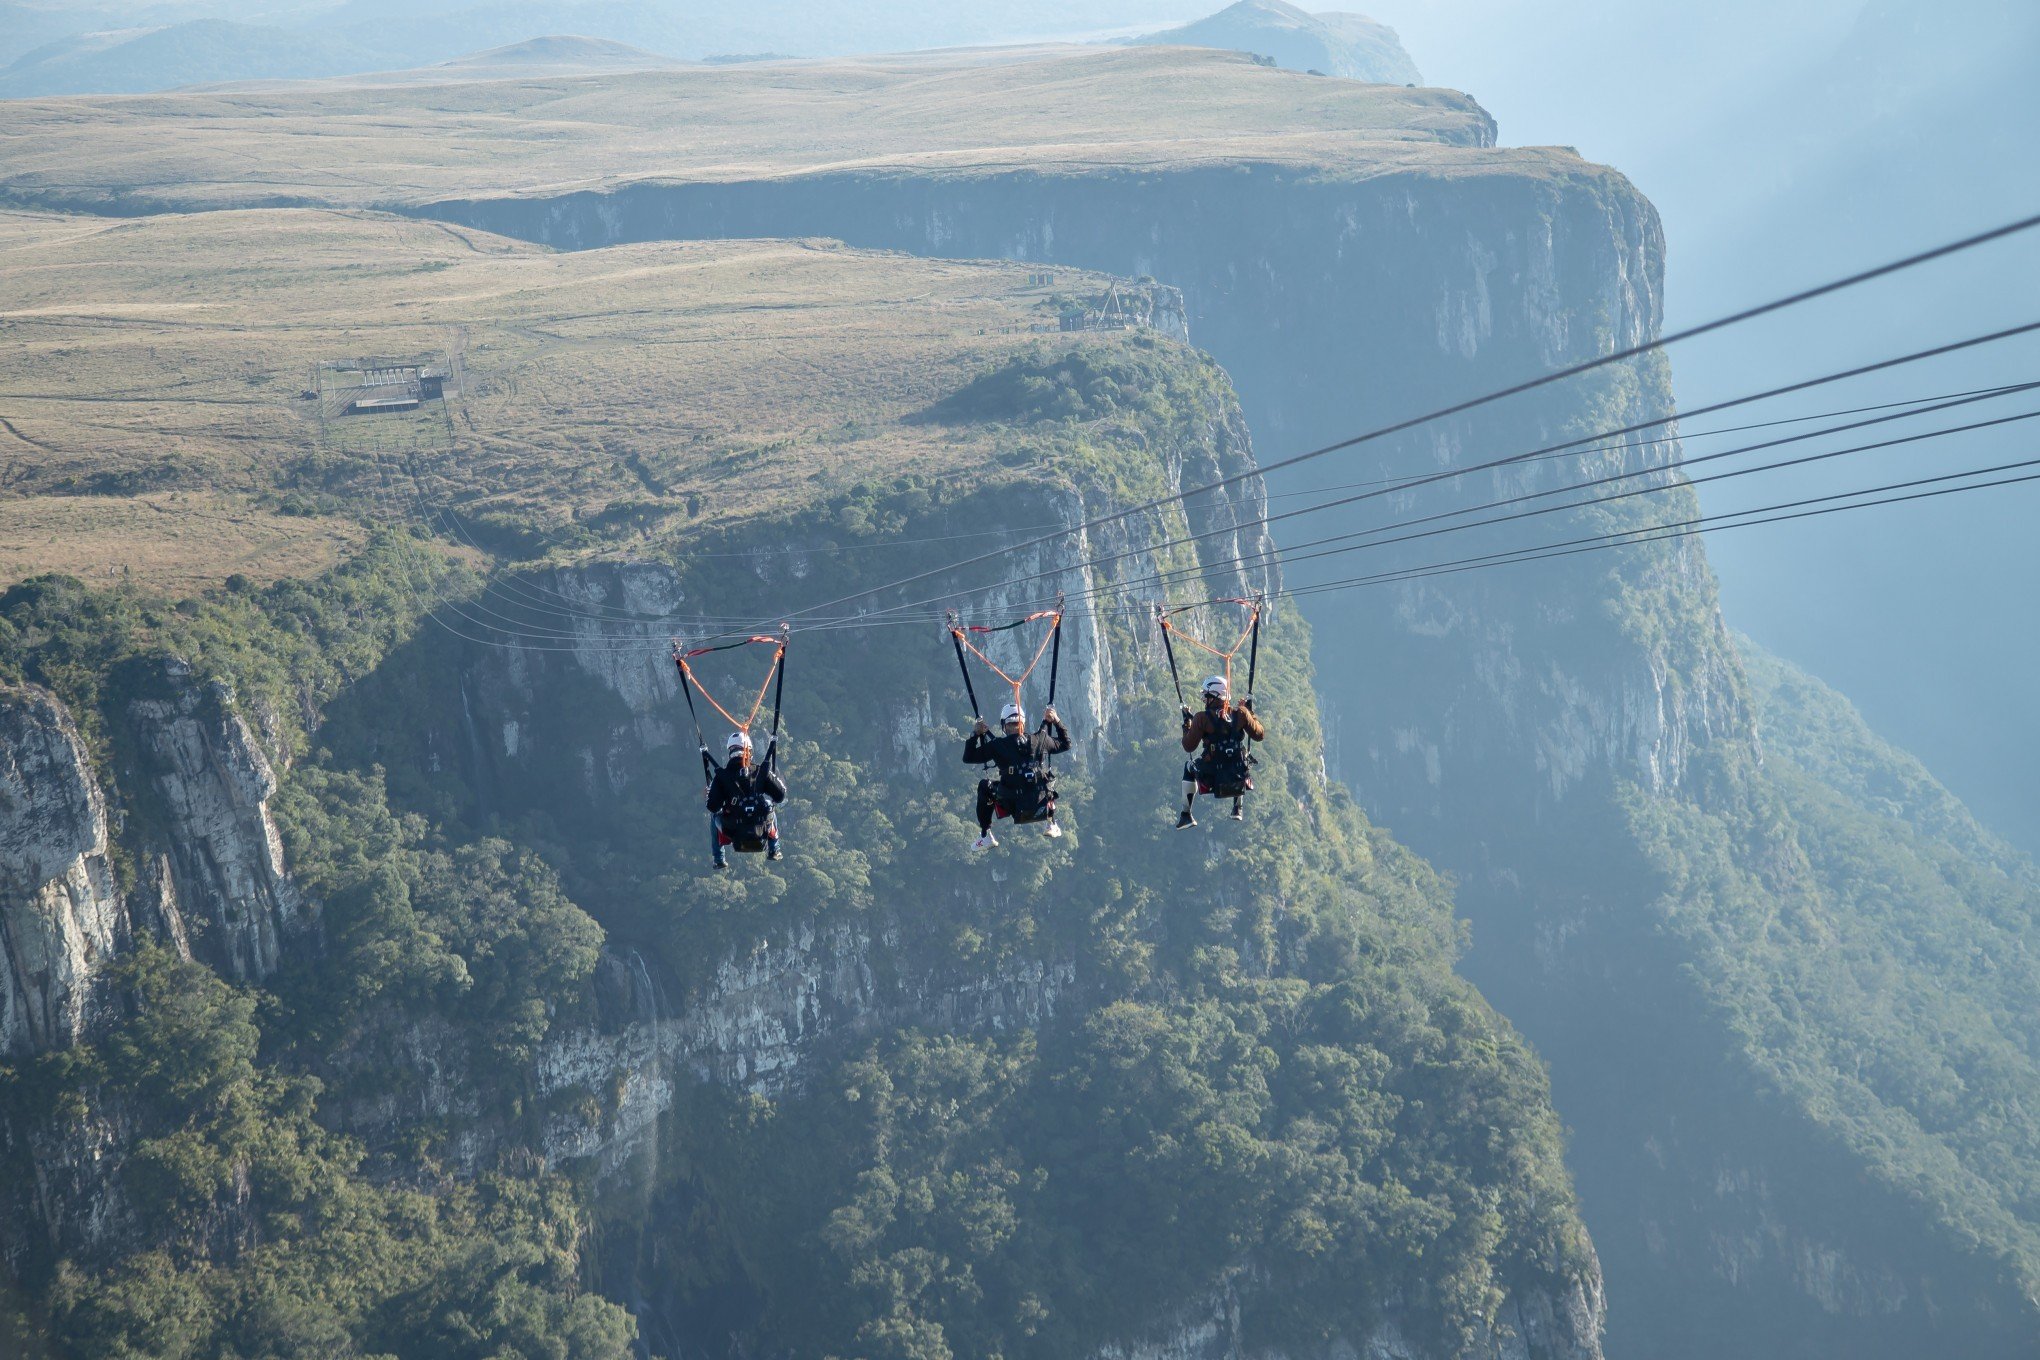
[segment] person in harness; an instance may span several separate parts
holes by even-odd
[[[1231,819],[1243,820],[1242,797],[1251,790],[1249,742],[1264,741],[1266,730],[1252,710],[1251,695],[1238,706],[1230,703],[1229,684],[1225,676],[1213,675],[1203,685],[1204,711],[1195,714],[1183,707],[1182,747],[1195,757],[1186,763],[1183,773],[1185,801],[1176,823],[1177,830],[1197,824],[1191,810],[1197,793],[1233,800]]]
[[[1046,821],[1046,835],[1057,838],[1063,833],[1055,821],[1055,800],[1048,757],[1070,751],[1072,739],[1052,704],[1044,710],[1042,726],[1032,734],[1025,733],[1025,714],[1017,703],[1007,703],[1001,711],[1002,733],[995,736],[980,718],[965,745],[962,758],[969,765],[997,764],[999,778],[979,780],[976,814],[981,833],[973,847],[981,852],[999,844],[991,828],[995,816],[1008,816],[1017,824]]]
[[[768,860],[777,861],[784,858],[774,809],[787,798],[787,786],[769,759],[763,767],[752,768],[753,743],[747,732],[732,732],[726,743],[727,763],[717,770],[707,792],[707,806],[711,815],[713,867],[720,870],[729,868],[725,847],[733,845],[740,850],[765,849]]]

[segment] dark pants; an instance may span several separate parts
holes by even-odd
[[[981,833],[989,830],[996,814],[1002,808],[1019,823],[1023,820],[1035,821],[1052,820],[1055,813],[1054,793],[1047,793],[1036,814],[1027,814],[1025,810],[1032,805],[1026,803],[1024,796],[1018,805],[1021,811],[1016,812],[1016,806],[1001,797],[999,781],[984,778],[979,785],[976,811]]]
[[[1200,787],[1207,789],[1215,788],[1220,781],[1220,777],[1202,758],[1186,762],[1183,772],[1183,778],[1186,788],[1186,803],[1194,798]],[[1234,801],[1239,801],[1236,795]]]
[[[713,861],[718,864],[723,863],[726,857],[722,836],[722,820],[720,814],[711,814],[711,844]],[[779,838],[775,812],[767,824],[765,835],[768,842],[777,842]]]

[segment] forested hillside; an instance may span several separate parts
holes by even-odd
[[[0,1083],[10,1343],[30,1356],[683,1355],[705,1350],[916,1357],[1097,1354],[1116,1344],[1324,1355],[1386,1337],[1425,1356],[1597,1356],[1599,1270],[1573,1207],[1541,1068],[1451,965],[1460,939],[1443,886],[1323,776],[1305,625],[1278,609],[1266,634],[1257,700],[1272,725],[1249,822],[1175,832],[1176,710],[1139,601],[1071,611],[1058,702],[1077,731],[1059,843],[1016,829],[990,858],[971,859],[963,703],[940,634],[918,629],[797,633],[786,702],[787,861],[711,873],[692,741],[664,647],[688,617],[753,613],[951,561],[956,536],[1041,524],[1253,466],[1224,373],[1150,326],[1074,339],[1038,330],[1027,271],[800,249],[667,247],[574,257],[584,280],[624,267],[641,302],[673,279],[672,311],[548,317],[533,310],[555,256],[396,222],[285,214],[147,221],[122,240],[129,316],[43,323],[86,351],[35,427],[58,444],[65,395],[111,429],[157,397],[119,387],[139,320],[282,451],[266,456],[193,427],[142,482],[194,527],[306,514],[363,526],[338,565],[266,583],[241,573],[181,594],[146,578],[30,577],[0,595],[0,768],[38,811],[8,850],[8,1058]],[[815,262],[838,300],[800,345],[915,359],[854,424],[762,363],[720,367],[721,398],[619,515],[601,480],[509,436],[556,401],[515,337],[574,327],[583,386],[731,299],[698,283],[721,261],[740,264],[756,299]],[[409,259],[418,336],[460,298],[468,347],[448,412],[326,418],[172,322],[208,251],[230,251],[247,342],[320,345],[322,277],[393,240]],[[81,440],[42,500],[121,496]],[[759,470],[711,510],[688,478],[731,461]],[[773,445],[714,430],[718,409],[778,412]],[[1055,552],[1034,559],[1074,595],[1116,578]],[[41,222],[50,270],[90,250],[68,222]],[[1179,510],[1123,527],[1133,546],[1183,528]],[[1214,566],[1213,588],[1274,584]],[[307,239],[346,240],[320,263]]]

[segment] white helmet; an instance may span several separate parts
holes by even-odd
[[[1229,698],[1229,681],[1222,675],[1213,675],[1205,680],[1203,687],[1203,694],[1208,697],[1213,697],[1224,700]]]
[[[733,756],[740,752],[751,752],[753,745],[752,741],[746,732],[738,731],[731,733],[726,743],[726,754]]]
[[[1025,716],[1021,707],[1016,702],[1009,702],[1003,706],[1000,716],[1001,725],[1011,722],[1021,722],[1024,726]]]

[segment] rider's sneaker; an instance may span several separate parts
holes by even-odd
[[[766,857],[768,861],[775,862],[783,860],[783,853],[777,840],[771,840],[768,844]]]
[[[1062,829],[1058,823],[1052,820],[1046,823],[1045,830],[1045,834],[1050,838],[1059,838],[1064,834]]]
[[[720,871],[728,870],[730,866],[728,860],[722,857],[717,857],[712,862],[713,869]]]
[[[984,851],[996,846],[999,842],[990,830],[985,830],[974,843],[973,848],[979,851]]]
[[[1231,820],[1240,821],[1244,821],[1243,809],[1242,805],[1236,801],[1233,806],[1229,816]]]
[[[1189,809],[1185,809],[1180,812],[1174,828],[1181,830],[1197,825],[1195,819]]]

